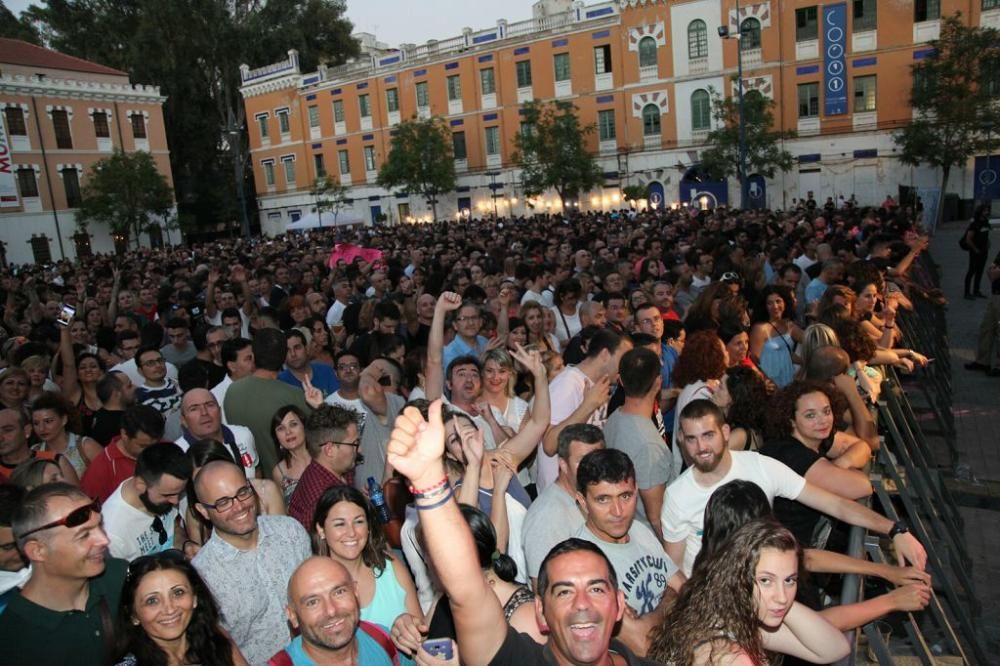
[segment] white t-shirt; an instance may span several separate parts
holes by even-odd
[[[156,517],[127,503],[121,493],[125,480],[102,505],[103,527],[109,538],[109,551],[111,556],[131,561],[141,556],[156,553],[173,548],[174,525],[178,514],[177,507],[159,518],[167,537],[164,543],[160,543],[161,535],[153,526]]]
[[[678,572],[678,567],[665,552],[662,545],[650,528],[638,521],[633,521],[628,534],[630,540],[626,543],[609,543],[598,538],[585,524],[578,529],[574,536],[594,543],[604,552],[614,567],[620,589],[624,592],[626,603],[641,617],[657,609],[668,586],[668,581]]]
[[[342,321],[343,314],[348,304],[341,303],[338,299],[337,301],[336,298],[326,314],[326,322],[328,326],[331,326]]]
[[[240,455],[238,463],[243,466],[247,478],[254,478],[259,464],[259,456],[253,435],[249,428],[238,425],[224,425],[232,433],[234,441]],[[182,435],[175,442],[185,453],[190,447],[190,442]]]
[[[225,413],[224,406],[226,392],[233,382],[232,378],[227,373],[221,382],[214,387],[210,389],[211,394],[215,397],[221,412],[222,420],[224,424],[228,423]]]
[[[575,313],[569,315],[563,314],[557,305],[550,308],[555,318],[555,328],[554,333],[562,348],[565,348],[569,340],[582,330],[582,323],[580,317],[580,311],[582,304],[578,301]]]
[[[249,331],[250,319],[243,310],[241,307],[238,311],[241,319],[241,337],[249,339],[251,337]],[[222,310],[217,310],[216,315],[210,318],[206,317],[207,323],[214,326],[222,326]]]
[[[661,528],[665,542],[685,542],[684,560],[682,567],[685,575],[690,576],[694,561],[701,547],[705,507],[716,489],[733,480],[742,480],[755,482],[764,492],[771,504],[776,496],[795,501],[805,486],[806,480],[784,464],[772,458],[748,451],[731,451],[732,465],[725,477],[710,487],[702,486],[695,480],[693,467],[686,470],[681,476],[668,486],[661,514]]]
[[[109,371],[116,372],[121,372],[127,375],[134,386],[140,386],[145,383],[145,379],[139,372],[134,358],[132,358],[112,367]],[[176,366],[168,361],[166,363],[167,373],[167,377],[176,381],[178,376],[178,371]]]
[[[359,431],[363,429],[365,423],[366,413],[363,402],[360,398],[351,399],[347,399],[341,396],[338,390],[327,396],[324,401],[327,404],[339,406],[355,411],[359,415],[358,426]]]
[[[556,426],[569,417],[583,401],[585,393],[594,383],[575,366],[570,365],[558,374],[549,385],[551,411],[550,424]],[[544,453],[542,443],[539,443],[537,455],[537,486],[539,494],[557,478],[559,472],[557,455],[549,456]],[[603,429],[606,420],[607,402],[594,411],[587,422]]]

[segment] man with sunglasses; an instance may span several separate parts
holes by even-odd
[[[137,459],[135,476],[124,481],[103,505],[104,527],[110,541],[109,550],[113,556],[131,561],[138,557],[162,551],[175,547],[175,526],[178,516],[177,507],[192,474],[192,462],[178,445],[171,443],[157,443],[143,450]]]
[[[361,438],[356,412],[342,407],[323,403],[319,405],[306,419],[305,427],[306,445],[312,459],[302,474],[288,504],[288,515],[298,520],[308,532],[311,528],[316,503],[325,490],[335,485],[354,485],[354,469],[359,461],[359,449]]]
[[[289,642],[290,636],[284,611],[287,583],[297,566],[311,555],[311,546],[308,534],[297,521],[287,516],[259,515],[259,505],[252,486],[241,468],[231,462],[213,461],[203,466],[195,478],[196,511],[213,525],[212,535],[191,562],[209,587],[218,603],[224,619],[224,626],[250,664],[262,664]]]
[[[28,493],[13,517],[13,533],[19,548],[31,566],[31,576],[20,591],[13,594],[0,622],[0,641],[6,661],[16,657],[16,663],[37,665],[94,664],[109,663],[114,653],[114,624],[127,565],[123,560],[107,557],[109,540],[101,526],[100,506],[75,487],[64,482],[39,486]]]

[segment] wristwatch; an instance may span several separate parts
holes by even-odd
[[[910,529],[908,525],[902,520],[897,520],[893,525],[889,531],[888,535],[890,539],[894,537],[899,534],[909,533]]]

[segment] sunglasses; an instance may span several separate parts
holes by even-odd
[[[18,541],[38,532],[56,527],[76,528],[88,522],[92,513],[100,514],[101,510],[100,503],[94,502],[75,509],[69,513],[63,518],[32,529],[16,537]]]
[[[725,272],[721,277],[719,281],[729,283],[736,283],[738,284],[742,282],[742,280],[738,274],[734,272]]]

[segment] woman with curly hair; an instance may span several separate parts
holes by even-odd
[[[545,317],[547,309],[537,301],[528,301],[521,305],[520,314],[524,321],[527,331],[527,342],[536,346],[541,351],[560,352],[560,344],[554,335],[546,332]]]
[[[728,445],[731,450],[758,450],[763,444],[763,434],[765,430],[765,410],[761,407],[767,403],[768,394],[765,380],[758,371],[750,367],[738,365],[729,368],[719,382],[719,386],[712,399],[725,413],[727,422],[731,429]]]
[[[415,586],[407,567],[392,554],[374,507],[361,492],[350,486],[334,486],[327,489],[318,500],[313,519],[313,535],[314,550],[320,555],[330,557],[343,565],[355,581],[360,610],[360,619],[389,627],[404,613],[422,617]]]
[[[817,614],[795,601],[798,582],[799,546],[794,536],[775,520],[754,520],[739,529],[719,548],[708,556],[700,558],[665,622],[653,632],[648,658],[661,664],[688,665],[763,665],[772,661],[770,653],[788,654],[815,663],[831,663],[847,655],[851,648],[844,636]]]
[[[790,317],[794,311],[790,306],[790,291],[784,286],[770,285],[762,291],[757,305],[754,309],[753,324],[750,331],[750,354],[770,380],[779,388],[786,386],[794,379],[795,346],[802,341],[802,332]]]
[[[122,592],[119,611],[120,653],[124,655],[118,666],[182,666],[188,664],[199,664],[205,666],[246,666],[248,662],[222,629],[219,607],[207,586],[195,569],[178,550],[171,550],[138,558],[131,563]]]
[[[767,411],[767,429],[766,442],[760,453],[779,460],[812,484],[834,494],[850,499],[857,499],[871,495],[872,487],[867,474],[860,470],[871,460],[871,449],[866,442],[852,435],[835,430],[836,415],[841,413],[843,400],[828,384],[797,380],[774,396]],[[774,505],[776,517],[787,525],[801,542],[810,546],[825,542],[826,535],[815,535],[814,531],[820,522],[821,513],[798,502],[777,498]]]
[[[678,438],[680,413],[689,402],[699,399],[711,400],[729,364],[726,347],[714,330],[701,330],[687,335],[684,347],[677,360],[671,376],[671,386],[680,389],[674,408],[674,418],[673,429],[675,450],[680,450]]]

